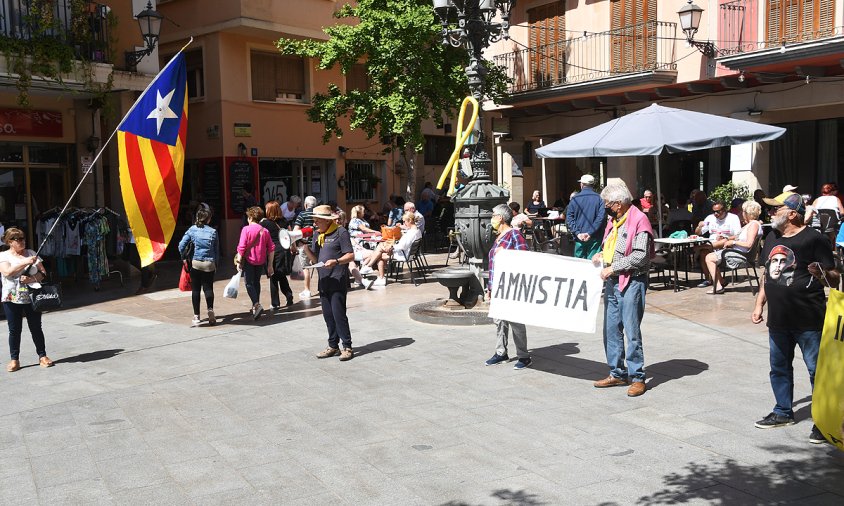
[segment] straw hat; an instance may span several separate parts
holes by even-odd
[[[320,205],[313,208],[313,218],[318,218],[332,220],[338,219],[339,215],[333,212],[332,208],[328,205]]]

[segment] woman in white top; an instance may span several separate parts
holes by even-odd
[[[821,189],[821,195],[815,199],[811,206],[807,206],[807,210],[803,222],[815,228],[820,228],[820,221],[818,217],[818,211],[823,209],[835,211],[837,217],[839,221],[844,214],[844,207],[837,195],[838,189],[836,183],[825,183]]]
[[[41,323],[41,313],[32,309],[29,285],[43,280],[46,276],[44,266],[34,251],[25,248],[25,235],[20,229],[12,227],[6,230],[2,240],[11,247],[0,254],[0,274],[2,274],[2,299],[9,330],[9,341],[11,361],[7,365],[7,372],[14,372],[20,369],[19,357],[23,318],[25,317],[39,358],[39,366],[44,367],[51,367],[54,363],[46,356],[45,341]]]
[[[301,202],[301,198],[296,195],[292,195],[286,203],[281,206],[282,215],[288,223],[293,223],[297,215],[297,210]]]
[[[373,272],[373,268],[377,266],[378,276],[374,283],[374,286],[386,286],[385,271],[387,263],[392,258],[403,261],[409,260],[411,248],[414,242],[422,239],[422,234],[416,224],[416,215],[412,212],[405,212],[402,218],[405,229],[401,238],[396,244],[385,242],[380,243],[364,262],[360,273],[365,275]]]
[[[753,200],[742,203],[742,209],[743,219],[747,224],[742,228],[737,236],[723,240],[722,248],[708,254],[705,258],[707,270],[712,273],[713,292],[706,292],[712,294],[720,294],[724,292],[723,276],[719,267],[726,266],[727,270],[737,267],[737,262],[745,259],[739,253],[746,253],[750,251],[758,237],[762,235],[761,223],[758,219],[761,213],[761,206]]]

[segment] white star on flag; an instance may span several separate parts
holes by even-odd
[[[147,119],[156,119],[157,127],[157,134],[160,134],[160,129],[165,118],[166,119],[174,119],[178,117],[174,111],[170,109],[169,104],[176,89],[174,89],[163,98],[161,97],[160,90],[156,90],[157,96],[156,103],[157,101],[156,107],[151,111],[147,117]]]

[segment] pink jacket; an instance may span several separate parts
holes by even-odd
[[[265,264],[269,253],[274,251],[274,245],[269,233],[264,227],[256,223],[252,223],[242,228],[239,242],[237,248],[237,252],[242,258],[248,246],[254,242],[254,246],[251,248],[246,256],[246,261],[253,265],[261,265]]]
[[[635,236],[642,232],[646,232],[653,238],[654,232],[647,215],[634,206],[630,206],[625,224],[627,234],[627,241],[625,250],[625,254],[628,255],[632,252],[632,248]],[[619,290],[623,291],[629,282],[630,275],[623,273],[619,275]],[[605,241],[613,227],[612,220],[608,220],[604,236]],[[651,240],[649,254],[649,258],[654,258],[654,244]]]

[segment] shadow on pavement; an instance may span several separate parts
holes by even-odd
[[[289,321],[318,316],[323,316],[320,304],[306,304],[299,302],[275,312],[271,309],[265,308],[263,313],[258,320],[253,319],[251,311],[226,314],[217,314],[217,325],[240,325],[261,326],[272,325]],[[207,321],[203,321],[203,326],[207,326]]]
[[[124,349],[108,349],[85,353],[74,356],[54,360],[54,364],[67,363],[79,363],[90,362],[109,359],[114,357],[125,351]]]
[[[523,490],[514,491],[507,489],[501,489],[493,492],[490,496],[499,500],[502,504],[518,506],[538,506],[548,504],[547,502],[541,501],[537,495],[529,493]],[[473,506],[472,504],[462,501],[449,501],[439,506]]]
[[[356,357],[375,352],[384,351],[396,348],[407,346],[414,343],[416,341],[411,338],[398,338],[396,339],[392,339],[375,342],[359,347],[354,347],[354,352]]]
[[[531,365],[532,369],[563,376],[592,381],[606,377],[607,366],[605,363],[572,356],[580,353],[578,343],[562,343],[555,345],[532,349],[530,354],[534,359]]]
[[[652,389],[668,381],[681,378],[687,376],[693,376],[709,369],[709,365],[700,361],[693,359],[673,359],[655,364],[645,364],[646,375],[650,378],[647,382],[648,389]]]

